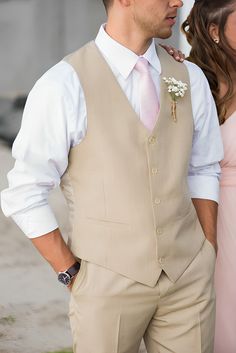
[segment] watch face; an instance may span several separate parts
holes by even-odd
[[[58,278],[59,282],[63,283],[65,285],[69,285],[71,281],[71,279],[70,275],[64,272],[62,272],[58,274]]]

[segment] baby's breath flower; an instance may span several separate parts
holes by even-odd
[[[176,123],[177,119],[176,114],[176,107],[178,97],[183,98],[188,88],[188,86],[187,84],[177,80],[173,77],[168,77],[170,78],[163,77],[163,79],[167,86],[168,92],[170,94],[172,101],[171,111],[173,119]]]

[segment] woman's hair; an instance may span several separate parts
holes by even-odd
[[[227,105],[231,100],[233,96],[233,81],[231,76],[232,70],[236,70],[236,51],[229,44],[225,36],[225,28],[228,17],[234,10],[235,0],[196,0],[194,5],[189,15],[182,25],[182,30],[186,36],[188,43],[192,46],[188,59],[198,65],[204,72],[208,80],[217,107],[219,119],[221,124],[224,123],[226,114]],[[214,42],[209,33],[209,29],[212,24],[218,25],[219,31],[219,43]],[[219,76],[227,83],[227,90],[224,96],[220,98]]]

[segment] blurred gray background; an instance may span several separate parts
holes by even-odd
[[[5,140],[10,146],[20,126],[22,108],[25,102],[25,98],[36,80],[49,68],[60,60],[67,54],[75,50],[91,39],[95,37],[101,23],[105,22],[106,17],[102,2],[102,0],[0,0],[0,114],[0,139]],[[188,49],[185,39],[180,33],[180,24],[186,17],[193,3],[193,0],[189,0],[180,11],[179,17],[174,29],[173,35],[167,42],[187,53]]]
[[[49,68],[60,60],[67,54],[75,50],[95,37],[101,23],[105,22],[106,16],[101,0],[0,0],[0,191],[7,186],[7,174],[14,164],[10,148],[20,126],[23,109],[27,95],[37,79]],[[55,278],[55,274],[38,254],[31,244],[12,221],[4,217],[0,209],[0,353],[46,353],[50,352],[61,353],[71,352],[71,339],[67,314],[67,301],[69,294],[67,289],[61,287]],[[66,239],[67,227],[67,215],[65,202],[59,190],[55,190],[49,200],[59,222],[61,230]],[[193,4],[193,0],[189,0],[181,11],[172,37],[168,42],[187,53],[189,49],[179,31],[179,27]],[[146,352],[142,345],[140,353]]]
[[[105,12],[102,4],[102,0],[0,0],[0,68],[1,72],[0,83],[0,95],[14,95],[28,92],[37,78],[47,69],[69,53],[95,37],[101,23],[105,21]],[[175,26],[173,37],[168,42],[172,42],[176,47],[184,49],[183,43],[179,34],[179,22]],[[193,1],[190,0],[180,13],[179,21],[180,23],[188,11]]]
[[[105,15],[101,0],[6,0],[0,2],[0,43],[1,47],[0,64],[1,71],[0,90],[0,94],[24,93],[28,92],[35,80],[46,70],[62,58],[68,53],[79,47],[95,36],[100,24],[105,21]]]

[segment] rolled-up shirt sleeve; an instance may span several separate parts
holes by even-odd
[[[186,63],[189,70],[191,86],[192,105],[194,121],[194,130],[192,152],[189,167],[188,180],[191,197],[196,198],[212,200],[218,203],[219,199],[219,181],[221,169],[219,163],[223,158],[223,147],[215,103],[210,90],[207,80],[201,70],[195,65],[191,63]]]
[[[9,187],[1,192],[1,204],[3,212],[7,216],[11,216],[24,233],[30,238],[38,237],[56,229],[58,225],[53,212],[48,203],[48,198],[49,192],[60,184],[60,180],[66,169],[68,164],[68,155],[73,139],[72,132],[77,128],[71,124],[75,121],[73,102],[69,91],[47,75],[46,78],[41,78],[36,84],[30,93],[27,100],[23,115],[21,128],[13,145],[12,154],[15,160],[15,166],[8,174]]]

